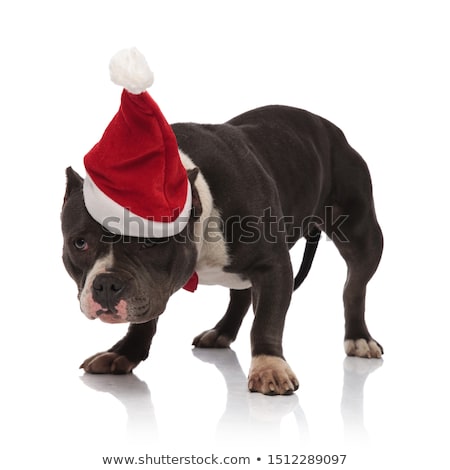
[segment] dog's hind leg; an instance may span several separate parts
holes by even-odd
[[[205,331],[193,339],[193,345],[202,348],[227,348],[235,339],[244,317],[250,307],[251,301],[251,288],[242,290],[230,290],[230,300],[228,308],[223,318],[217,324],[214,328]]]
[[[347,279],[345,284],[343,296],[345,316],[345,333],[344,346],[346,355],[370,358],[380,358],[383,353],[383,349],[379,343],[374,340],[370,334],[365,321],[365,307],[366,287],[376,270],[380,261],[383,248],[383,238],[381,230],[376,219],[372,203],[363,213],[361,217],[352,217],[352,212],[348,211],[349,216],[341,228],[342,232],[337,237],[335,233],[328,233],[346,262],[347,266]],[[345,214],[345,210],[336,208],[341,214]]]

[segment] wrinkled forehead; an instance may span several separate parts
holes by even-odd
[[[73,192],[65,203],[62,210],[61,217],[61,224],[64,237],[69,237],[86,232],[94,234],[101,234],[107,231],[103,227],[90,216],[85,207],[82,192],[81,190]]]

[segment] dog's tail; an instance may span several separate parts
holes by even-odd
[[[315,231],[306,236],[306,244],[302,262],[298,273],[295,278],[294,283],[294,291],[301,285],[307,276],[309,272],[317,249],[321,236],[321,232],[318,228]]]

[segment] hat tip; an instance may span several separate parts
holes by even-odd
[[[153,84],[154,77],[143,54],[137,48],[133,48],[123,49],[117,52],[111,59],[109,66],[111,80],[116,84],[123,87],[132,94],[139,94],[143,92]]]

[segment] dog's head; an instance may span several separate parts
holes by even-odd
[[[63,262],[68,272],[77,284],[81,310],[90,319],[98,318],[109,323],[129,322],[134,323],[144,323],[157,317],[164,311],[170,295],[185,285],[194,271],[197,255],[197,249],[192,229],[194,219],[198,217],[201,208],[194,184],[198,169],[187,171],[193,192],[193,209],[190,222],[180,234],[168,238],[147,239],[116,235],[108,231],[91,217],[85,207],[83,195],[83,179],[70,167],[66,171],[67,184],[61,218],[64,241],[63,252]]]

